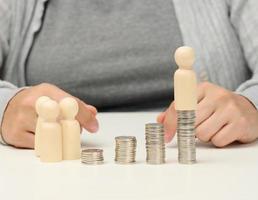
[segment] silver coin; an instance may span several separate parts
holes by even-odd
[[[94,165],[103,164],[104,159],[103,154],[103,150],[101,149],[83,149],[81,153],[81,162],[85,164]]]
[[[132,136],[119,136],[115,138],[116,145],[115,146],[115,162],[119,164],[131,164],[135,162],[136,152],[137,142],[136,137]]]
[[[179,163],[186,164],[192,164],[196,162],[196,158],[195,135],[195,111],[177,111],[177,133],[178,153],[178,159]]]
[[[165,145],[164,132],[164,128],[163,124],[157,123],[149,123],[145,125],[145,134],[146,144],[145,142],[146,148],[146,162],[149,164],[161,164],[165,163]]]

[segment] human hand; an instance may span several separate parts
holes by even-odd
[[[196,137],[203,142],[212,142],[217,147],[223,147],[235,141],[246,143],[252,142],[258,138],[258,111],[248,99],[216,85],[206,82],[198,85],[198,102],[196,114]],[[170,142],[174,136],[176,132],[177,121],[176,112],[173,101],[168,109],[157,117],[157,121],[164,124],[165,130],[165,138],[167,142]]]
[[[2,127],[2,136],[7,143],[16,147],[23,148],[34,148],[34,136],[37,120],[37,115],[35,109],[35,104],[38,98],[42,96],[47,96],[54,100],[58,102],[65,97],[72,96],[55,86],[47,83],[42,84],[25,89],[16,94],[10,101],[8,105],[4,114],[1,129]],[[79,107],[79,112],[76,118],[79,122],[82,127],[93,133],[98,131],[98,122],[96,118],[97,112],[96,108],[90,105],[85,104],[84,102],[75,97],[73,97],[77,100]]]

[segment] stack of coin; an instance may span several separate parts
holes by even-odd
[[[128,164],[133,163],[135,162],[136,150],[137,142],[135,137],[131,136],[120,136],[115,138],[116,143],[115,154],[115,162],[121,164]]]
[[[103,155],[103,150],[101,149],[83,149],[81,155],[81,159],[82,163],[86,164],[95,165],[102,164],[104,160]]]
[[[150,123],[145,125],[145,129],[146,147],[146,154],[147,152],[146,162],[149,164],[161,164],[165,163],[165,148],[164,131],[164,127],[162,124],[156,123]]]
[[[196,162],[196,157],[195,136],[195,111],[177,111],[177,132],[178,152],[178,157],[179,163],[186,164],[192,164]]]

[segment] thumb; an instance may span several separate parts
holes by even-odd
[[[76,118],[78,118],[77,119],[83,128],[87,129],[89,132],[94,133],[98,131],[99,127],[98,120],[96,119],[97,109],[94,107],[86,104],[82,101],[78,99],[77,100],[79,107],[79,112]]]
[[[175,108],[174,103],[174,101],[170,106],[166,112],[166,114],[163,124],[164,124],[165,134],[165,140],[167,143],[171,141],[173,138],[176,132],[177,124],[177,117]]]
[[[159,123],[163,123],[167,112],[167,109],[166,111],[161,113],[157,116],[156,121]]]

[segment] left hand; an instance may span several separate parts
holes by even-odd
[[[198,85],[198,102],[196,114],[196,135],[198,139],[204,142],[211,142],[218,147],[223,147],[235,141],[246,143],[252,142],[258,138],[258,111],[248,99],[216,85],[206,82]],[[164,124],[165,130],[165,138],[167,142],[171,141],[175,134],[177,121],[176,116],[176,112],[173,101],[169,108],[158,116],[157,121]]]

